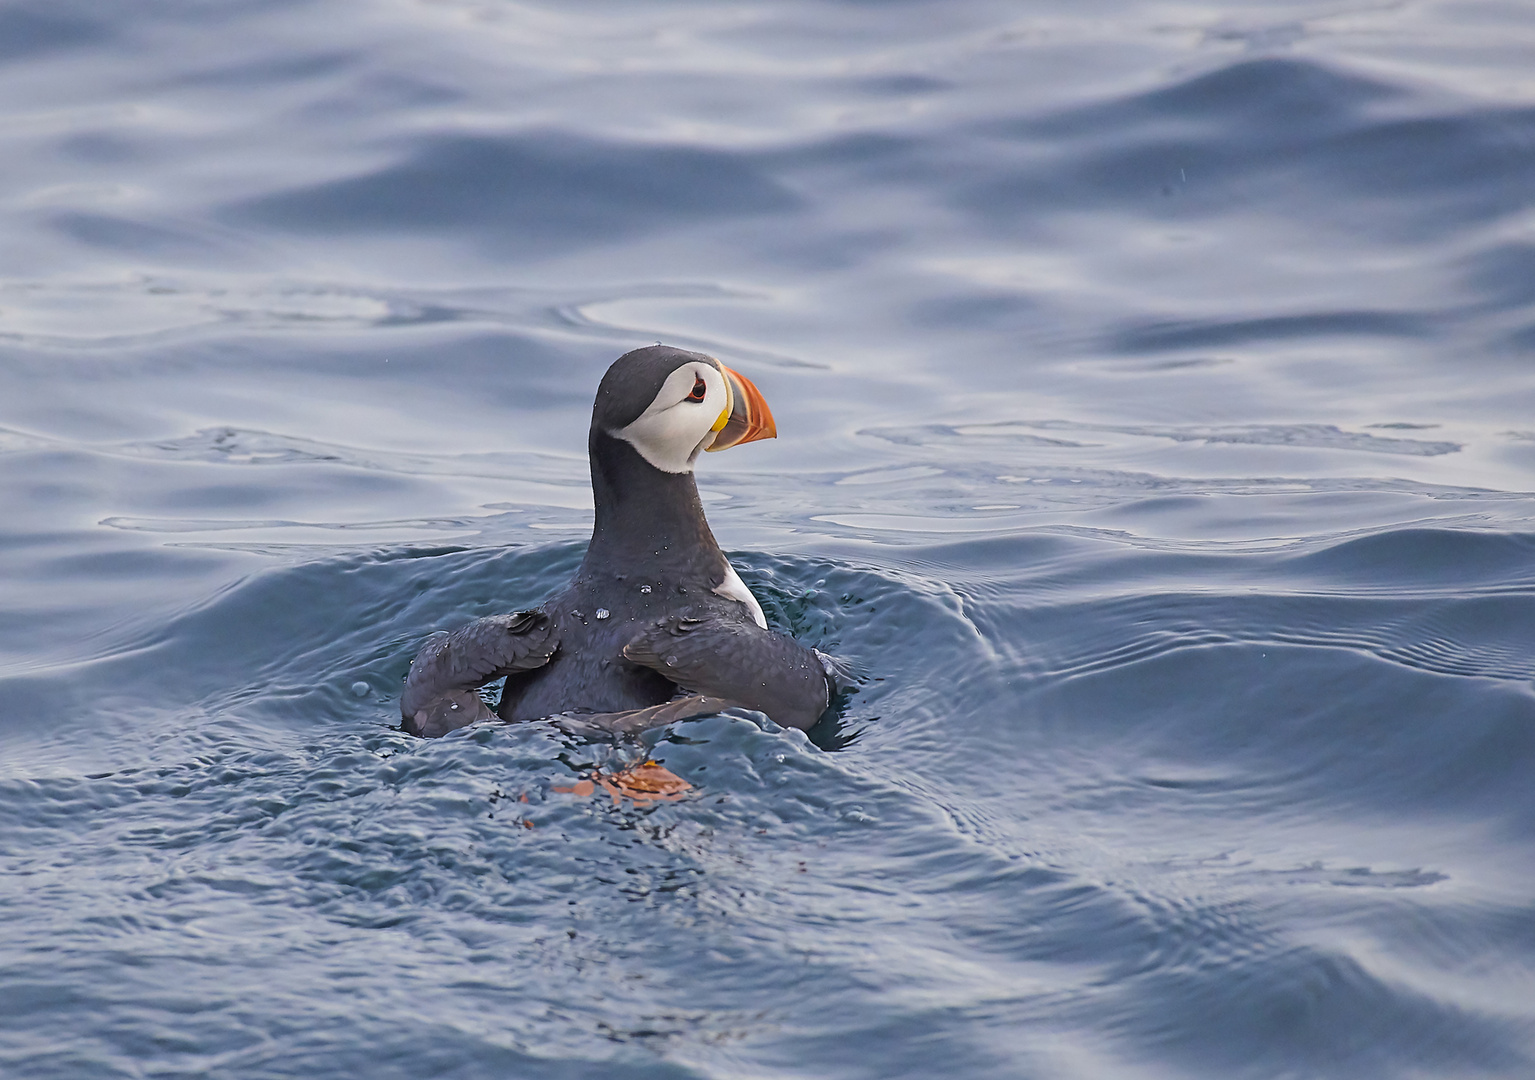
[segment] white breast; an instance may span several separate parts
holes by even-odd
[[[759,603],[733,568],[727,563],[725,578],[713,591],[720,596],[735,600],[745,605],[756,623],[763,628],[767,627],[765,616]]]

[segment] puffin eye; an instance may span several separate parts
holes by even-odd
[[[695,382],[692,390],[685,400],[693,402],[700,402],[704,401],[707,393],[707,385],[701,377],[695,377]]]

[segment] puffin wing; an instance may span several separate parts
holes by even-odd
[[[494,715],[475,692],[480,686],[508,674],[536,669],[548,663],[559,643],[554,625],[543,611],[532,610],[482,618],[451,632],[438,631],[428,637],[412,663],[401,698],[401,714],[405,731],[424,737],[433,737]]]
[[[623,648],[623,655],[632,662],[656,671],[691,692],[763,712],[781,726],[809,729],[828,707],[832,690],[828,672],[819,654],[786,636],[748,622],[715,618],[696,618],[674,615],[646,627]]]
[[[662,704],[640,709],[606,713],[572,713],[558,714],[549,718],[563,729],[573,734],[585,737],[609,735],[637,735],[645,731],[680,721],[718,713],[739,703],[738,702],[693,693]]]

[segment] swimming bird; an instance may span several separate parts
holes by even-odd
[[[833,693],[834,665],[826,656],[768,628],[761,606],[722,553],[705,519],[693,472],[700,451],[717,451],[777,435],[772,413],[755,385],[711,356],[658,344],[626,353],[609,366],[598,387],[587,441],[596,518],[586,555],[569,586],[534,609],[487,617],[427,638],[411,666],[400,701],[404,731],[432,737],[495,715],[510,722],[560,716],[584,731],[632,732],[736,705],[760,711],[780,725],[806,730],[826,711]],[[476,689],[504,675],[506,682],[495,714],[483,703]]]

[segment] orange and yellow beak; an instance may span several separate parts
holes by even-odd
[[[713,428],[716,433],[715,439],[707,448],[710,452],[726,449],[742,443],[776,437],[776,426],[770,410],[764,398],[752,382],[721,363],[718,367],[724,376],[729,400]]]

